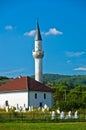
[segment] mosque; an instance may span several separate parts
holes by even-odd
[[[36,26],[35,43],[34,42],[35,46],[34,51],[33,50],[32,54],[34,58],[35,64],[35,79],[30,78],[32,77],[24,76],[25,77],[20,76],[14,79],[13,79],[5,84],[1,86],[0,87],[0,108],[3,108],[7,106],[11,107],[15,107],[17,108],[22,107],[29,108],[29,106],[38,107],[42,107],[46,104],[48,107],[52,107],[53,106],[53,102],[52,98],[53,94],[52,93],[52,89],[48,87],[43,84],[43,77],[42,70],[43,72],[42,60],[44,56],[44,51],[42,49],[42,39],[39,26],[39,24],[37,21]]]

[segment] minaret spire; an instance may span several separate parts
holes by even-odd
[[[36,23],[36,28],[35,41],[35,48],[33,52],[32,52],[35,62],[35,80],[36,80],[42,83],[43,82],[42,73],[42,59],[44,55],[44,51],[42,51],[42,39],[39,26],[38,21]]]
[[[38,22],[38,21],[37,19],[36,26],[36,30],[35,41],[42,40],[41,33],[40,35],[40,30]]]

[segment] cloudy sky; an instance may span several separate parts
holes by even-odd
[[[43,49],[45,53],[45,55],[43,59],[43,73],[48,73],[70,75],[75,75],[79,74],[81,75],[86,74],[86,1],[84,0],[0,0],[0,76],[16,77],[20,75],[27,75],[29,76],[34,74],[34,60],[32,56],[32,51],[34,48],[34,38],[36,26],[36,20],[38,19],[40,27],[42,37]]]

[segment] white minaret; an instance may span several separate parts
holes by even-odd
[[[35,60],[35,80],[36,80],[42,83],[43,82],[42,71],[42,59],[44,55],[44,51],[42,51],[42,38],[40,32],[40,30],[38,22],[36,24],[36,28],[35,41],[35,49],[32,53]]]

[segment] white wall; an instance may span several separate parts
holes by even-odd
[[[17,91],[17,92],[4,93],[0,93],[0,107],[3,108],[5,107],[5,102],[8,101],[9,107],[13,107],[11,106],[16,107],[17,107],[17,103],[19,107],[22,106],[20,107],[24,107],[24,103],[27,109],[29,107],[27,106],[39,107],[41,102],[43,107],[45,104],[49,107],[52,107],[52,93],[51,92],[43,92],[33,91],[29,91],[29,93],[27,92],[21,92]],[[37,95],[37,99],[35,99],[35,92]],[[46,94],[46,99],[44,99],[44,93]]]
[[[30,91],[29,94],[29,98],[30,104],[28,105],[33,106],[39,107],[41,102],[43,107],[45,104],[49,107],[52,107],[52,102],[53,104],[52,99],[52,93],[51,92],[42,92],[34,91]],[[37,93],[37,99],[35,99],[35,93]],[[44,93],[46,94],[46,99],[44,99]]]
[[[5,103],[7,100],[10,107],[13,106],[15,106],[16,107],[18,103],[19,108],[21,105],[23,107],[25,103],[26,108],[27,106],[28,108],[28,92],[13,92],[11,93],[0,93],[0,107],[5,107]]]

